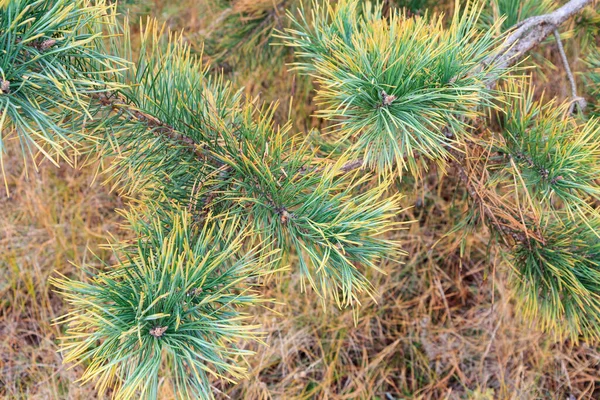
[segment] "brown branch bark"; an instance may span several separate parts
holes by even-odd
[[[95,96],[100,104],[104,106],[109,107],[113,110],[123,110],[138,121],[146,124],[148,128],[152,130],[156,136],[163,136],[173,141],[186,148],[191,152],[195,153],[200,158],[205,159],[206,155],[200,148],[200,146],[192,139],[180,133],[173,127],[164,123],[157,118],[143,112],[117,94],[115,93],[101,93]]]

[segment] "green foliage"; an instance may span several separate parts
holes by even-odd
[[[215,64],[226,69],[233,68],[237,73],[263,66],[270,68],[282,66],[285,57],[288,53],[286,48],[279,46],[274,46],[278,41],[272,33],[291,27],[292,22],[285,14],[296,14],[300,8],[310,2],[302,0],[228,0],[226,1],[215,1],[212,7],[219,6],[220,12],[207,29],[202,32],[204,41],[204,51],[206,55],[210,56]],[[404,8],[409,12],[415,14],[423,13],[429,4],[429,0],[393,0],[385,2],[385,8]],[[358,0],[357,4],[368,4],[368,1]]]
[[[368,186],[369,174],[361,172],[343,172],[344,157],[336,163],[318,159],[307,141],[289,133],[290,125],[278,126],[273,123],[274,107],[262,107],[257,102],[243,99],[241,91],[235,91],[220,78],[208,78],[198,66],[199,62],[181,42],[173,38],[164,43],[160,29],[153,25],[144,30],[139,58],[122,83],[128,86],[111,104],[118,112],[108,118],[103,117],[95,128],[96,132],[107,132],[108,139],[101,153],[118,155],[120,161],[111,166],[112,177],[121,188],[128,187],[163,208],[189,207],[199,224],[203,224],[206,212],[226,212],[241,216],[246,224],[253,225],[260,240],[284,251],[285,255],[297,253],[301,276],[324,298],[334,298],[339,306],[356,305],[358,293],[373,291],[360,269],[366,267],[377,269],[382,260],[398,260],[400,254],[398,242],[381,237],[385,232],[399,228],[391,219],[399,210],[399,195],[384,196],[386,186]]]
[[[139,196],[143,195],[145,200],[162,204],[185,204],[189,201],[192,189],[202,173],[206,173],[208,166],[197,159],[200,149],[195,151],[195,143],[203,143],[202,126],[198,125],[201,109],[206,106],[203,100],[205,86],[212,85],[212,79],[208,77],[197,56],[191,54],[189,47],[183,44],[180,36],[165,37],[164,27],[160,28],[156,22],[149,21],[147,25],[141,27],[142,35],[140,47],[137,52],[132,51],[127,20],[120,40],[114,42],[112,51],[129,58],[131,66],[119,76],[119,84],[124,87],[119,92],[101,99],[105,107],[98,107],[94,120],[87,127],[104,140],[88,149],[93,154],[101,154],[112,161],[110,165],[100,166],[108,180],[119,191]]]
[[[81,128],[83,122],[91,118],[89,108],[90,97],[117,88],[110,81],[110,76],[123,65],[119,59],[111,56],[103,49],[102,25],[113,23],[113,8],[99,1],[97,5],[90,5],[88,1],[46,0],[27,1],[23,0],[1,0],[0,5],[0,42],[3,50],[0,59],[0,163],[4,151],[3,136],[14,128],[24,155],[35,155],[38,151],[50,158],[56,154],[68,160],[64,147],[73,147],[73,142],[87,135]]]
[[[223,164],[224,174],[216,175],[197,192],[197,197],[204,201],[216,191],[220,194],[213,199],[214,207],[245,216],[265,240],[275,238],[274,244],[288,253],[293,249],[299,256],[299,266],[302,279],[307,281],[324,299],[333,297],[338,305],[356,305],[359,300],[357,295],[364,292],[372,294],[372,287],[358,267],[379,269],[378,264],[383,260],[399,261],[399,244],[395,241],[383,238],[385,233],[399,228],[391,220],[399,211],[399,195],[386,195],[385,185],[369,187],[369,174],[359,171],[345,173],[339,170],[340,165],[319,167],[310,164],[312,153],[299,138],[285,139],[283,133],[275,130],[267,123],[259,125],[253,122],[254,106],[248,105],[242,108],[241,118],[215,127],[225,142],[223,148],[216,148],[213,153]],[[235,125],[243,127],[241,133]]]
[[[597,218],[589,223],[593,231],[583,224],[570,220],[558,220],[546,217],[542,223],[541,235],[545,238],[543,243],[532,239],[517,246],[513,251],[512,262],[514,270],[512,284],[517,296],[517,300],[521,306],[520,310],[526,318],[539,321],[544,331],[552,333],[559,337],[565,335],[576,341],[581,337],[588,339],[598,339],[600,335],[600,322],[598,318],[600,314],[600,242],[594,232],[600,232],[600,224]]]
[[[587,120],[569,114],[569,102],[559,104],[555,101],[534,100],[535,88],[528,79],[512,79],[504,86],[505,94],[499,120],[499,134],[489,139],[497,155],[489,158],[486,165],[493,173],[489,180],[499,195],[508,198],[518,206],[518,216],[529,229],[529,233],[512,230],[516,243],[507,257],[513,268],[511,283],[523,316],[538,321],[542,329],[561,337],[567,336],[574,340],[600,337],[600,327],[598,320],[600,301],[600,254],[599,250],[600,220],[596,205],[600,194],[597,178],[600,174],[600,126],[595,118]]]
[[[589,93],[589,104],[592,114],[600,117],[600,50],[595,46],[585,60],[587,70],[584,76],[586,84],[587,93]]]
[[[214,59],[217,64],[228,63],[225,67],[229,67],[238,69],[255,68],[268,62],[272,68],[274,64],[281,67],[285,52],[283,48],[273,46],[272,32],[275,28],[284,26],[289,23],[285,14],[285,10],[295,10],[302,0],[235,0],[223,4],[222,11],[204,33],[205,41],[205,52]]]
[[[487,207],[494,207],[490,225],[500,236],[511,239],[513,244],[506,254],[513,268],[511,283],[521,310],[526,317],[539,322],[539,327],[560,337],[567,336],[576,341],[579,337],[596,338],[600,333],[597,321],[599,291],[597,286],[599,257],[597,249],[599,216],[596,207],[599,191],[598,183],[600,156],[598,141],[600,133],[600,127],[595,119],[585,120],[579,116],[569,115],[569,102],[557,104],[556,100],[546,101],[542,98],[535,100],[535,88],[530,79],[512,78],[502,86],[503,94],[499,99],[501,106],[497,124],[489,123],[488,132],[475,143],[483,148],[480,162],[484,170],[472,172],[484,177],[484,187],[475,190],[490,190]],[[467,226],[473,227],[473,218],[464,220]]]
[[[324,302],[333,299],[339,307],[356,306],[375,290],[366,276],[386,261],[399,262],[403,253],[396,235],[402,196],[391,189],[406,169],[416,178],[433,162],[442,167],[451,158],[476,205],[456,228],[474,229],[481,218],[505,220],[489,226],[512,239],[513,286],[527,316],[538,316],[545,328],[572,336],[599,337],[598,220],[600,162],[598,121],[567,115],[568,105],[534,100],[533,89],[512,82],[500,93],[489,88],[489,82],[507,74],[490,62],[503,37],[498,15],[507,14],[507,25],[547,10],[551,3],[493,1],[493,18],[482,16],[482,3],[457,4],[448,28],[442,15],[414,16],[408,12],[356,0],[339,0],[334,4],[314,2],[309,13],[299,1],[236,1],[218,4],[224,11],[208,30],[210,55],[221,62],[237,62],[251,54],[261,53],[246,69],[269,61],[279,65],[288,49],[270,46],[276,39],[296,51],[294,69],[315,79],[317,115],[333,124],[328,135],[315,139],[292,131],[293,121],[274,122],[277,104],[264,105],[206,67],[179,35],[170,34],[152,20],[141,24],[139,48],[133,48],[128,22],[116,23],[114,7],[101,2],[51,0],[0,0],[0,38],[3,42],[0,89],[1,128],[14,129],[27,153],[33,144],[48,156],[70,157],[69,146],[100,158],[99,173],[142,211],[127,214],[137,243],[115,245],[117,265],[89,273],[86,283],[63,276],[52,281],[71,306],[63,348],[65,361],[86,365],[83,381],[96,381],[101,393],[115,387],[117,398],[158,398],[159,377],[169,378],[178,397],[212,398],[211,377],[238,379],[245,375],[239,358],[247,354],[236,342],[261,339],[254,326],[248,325],[241,308],[260,302],[254,290],[263,277],[292,262],[301,278],[301,289],[311,286]],[[474,130],[478,118],[491,110],[500,111],[500,129]],[[460,162],[477,164],[489,181],[479,186],[470,182],[477,168],[463,168]],[[589,57],[589,78],[597,96],[597,51]],[[471,147],[497,150],[494,157],[486,159]],[[423,7],[425,3],[411,0],[409,7]]]
[[[298,18],[291,16],[295,25],[280,35],[286,45],[294,47],[299,61],[293,65],[302,73],[314,75],[320,87],[317,92],[316,100],[322,108],[317,115],[335,122],[334,131],[343,137],[354,140],[353,152],[365,159],[366,163],[382,172],[401,172],[404,168],[415,174],[419,173],[419,160],[424,165],[423,158],[440,161],[449,156],[448,146],[452,147],[454,141],[469,137],[464,119],[476,116],[478,107],[489,103],[491,93],[486,87],[486,80],[495,73],[493,64],[482,69],[477,66],[488,56],[497,42],[491,29],[481,33],[476,26],[481,7],[477,5],[468,5],[462,10],[457,10],[448,29],[443,28],[442,16],[406,18],[400,11],[392,10],[388,19],[382,18],[382,7],[367,4],[361,9],[356,1],[342,0],[332,7],[314,3],[311,22],[304,11]],[[447,124],[455,139],[450,139],[443,129]]]
[[[592,201],[600,199],[600,188],[596,181],[600,173],[600,126],[595,118],[586,122],[569,115],[569,102],[557,105],[555,101],[534,100],[533,86],[526,86],[521,83],[509,85],[501,120],[503,143],[497,148],[507,159],[507,167],[504,171],[516,176],[516,181],[523,182],[523,189],[529,193],[535,204],[541,205],[543,209],[566,212],[571,219],[576,214],[582,217],[593,211]]]
[[[130,224],[139,237],[136,244],[121,249],[119,264],[105,271],[91,272],[87,284],[64,277],[52,281],[70,305],[72,311],[62,319],[68,326],[62,350],[66,361],[78,364],[89,362],[81,379],[85,382],[93,379],[101,393],[116,388],[115,399],[128,399],[133,397],[158,398],[159,370],[172,382],[176,395],[182,398],[213,398],[209,375],[237,379],[244,377],[244,369],[239,365],[239,356],[248,355],[248,351],[236,348],[236,342],[241,339],[260,340],[255,326],[247,324],[247,317],[238,309],[261,301],[253,288],[257,279],[269,272],[268,254],[259,255],[256,249],[243,248],[246,234],[240,234],[238,220],[227,216],[215,216],[208,219],[227,220],[228,224],[206,224],[199,232],[190,228],[188,213],[180,212],[172,215],[169,228],[165,229],[160,220],[153,218],[147,222],[136,215],[130,215]]]
[[[592,52],[597,48],[596,39],[600,32],[600,13],[594,5],[584,8],[579,15],[575,17],[575,25],[573,31],[574,39],[579,42],[579,46],[582,52]]]
[[[400,8],[404,8],[408,11],[413,14],[420,14],[424,13],[431,4],[430,0],[395,0],[391,6],[396,6]]]

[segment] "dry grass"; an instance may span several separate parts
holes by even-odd
[[[455,177],[440,178],[434,170],[421,184],[402,187],[406,206],[415,206],[400,217],[416,221],[399,234],[411,256],[401,265],[383,265],[386,275],[373,273],[370,277],[379,294],[375,300],[365,299],[355,324],[352,310],[323,309],[313,294],[299,294],[299,276],[290,273],[264,288],[264,295],[278,300],[272,310],[255,309],[255,319],[266,329],[268,346],[251,345],[257,354],[249,359],[249,378],[236,385],[214,382],[220,398],[242,399],[460,399],[600,399],[599,378],[600,352],[596,345],[558,341],[549,334],[543,334],[518,317],[505,283],[508,270],[488,244],[485,230],[468,236],[463,257],[460,252],[460,234],[446,236],[467,205]],[[51,320],[66,311],[63,301],[53,293],[47,282],[54,270],[74,276],[83,273],[70,264],[100,265],[94,255],[110,263],[112,255],[98,246],[107,242],[110,233],[121,236],[116,208],[123,207],[122,200],[93,180],[94,166],[78,169],[63,165],[59,170],[46,162],[26,176],[12,145],[6,163],[11,197],[0,191],[0,399],[90,399],[98,397],[92,386],[75,383],[81,369],[63,366],[56,348],[61,331]],[[169,7],[158,1],[155,12],[172,26],[193,32],[207,28],[205,21],[218,13],[207,8],[210,2],[185,0]],[[275,71],[268,80],[280,86],[260,86],[261,70],[244,74],[239,83],[252,82],[249,91],[275,97],[277,93],[290,93],[290,75],[284,71]],[[559,73],[550,73],[547,84],[553,94],[566,95],[566,85]],[[543,51],[547,57],[553,58],[552,48]],[[171,397],[166,387],[162,398]]]
[[[93,176],[91,169],[77,170],[64,165],[57,169],[47,162],[42,163],[37,173],[30,167],[27,177],[15,146],[11,146],[6,160],[10,197],[0,191],[0,288],[0,397],[30,399],[89,398],[90,388],[80,388],[75,381],[80,371],[66,369],[57,350],[57,339],[60,335],[59,327],[52,324],[53,319],[65,312],[64,304],[48,284],[48,278],[56,271],[68,274],[82,274],[69,263],[98,265],[94,255],[108,260],[110,255],[97,247],[107,241],[107,232],[118,232],[114,208],[120,204],[120,200],[98,185],[91,185]]]

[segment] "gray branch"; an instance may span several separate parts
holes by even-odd
[[[575,110],[575,106],[578,106],[580,111],[584,110],[586,106],[586,102],[584,98],[577,95],[577,89],[575,80],[568,61],[560,36],[558,29],[554,29],[554,34],[563,65],[571,88],[572,102],[570,106],[569,113],[573,113]]]
[[[539,16],[529,18],[514,26],[513,31],[507,38],[496,53],[484,61],[485,65],[495,64],[496,67],[502,70],[510,67],[520,60],[532,49],[538,45],[546,38],[553,33],[555,29],[592,2],[592,0],[572,0],[567,3],[553,12]],[[489,87],[495,86],[497,78],[492,76],[488,82]]]

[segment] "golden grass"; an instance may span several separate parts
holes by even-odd
[[[64,304],[48,284],[48,278],[56,271],[68,274],[82,274],[69,263],[99,265],[93,253],[108,261],[111,255],[97,246],[107,242],[107,231],[118,234],[117,217],[114,211],[121,201],[98,185],[92,185],[92,169],[77,170],[64,165],[59,169],[44,161],[37,172],[30,166],[28,177],[24,171],[18,150],[13,142],[6,161],[10,198],[3,190],[0,194],[0,398],[46,399],[83,398],[89,396],[90,388],[81,388],[75,382],[80,371],[66,369],[57,350],[57,339],[60,335],[60,329],[52,324],[53,319],[65,312]]]
[[[254,309],[255,321],[265,326],[268,346],[250,345],[257,353],[249,359],[249,378],[234,385],[214,381],[219,398],[244,399],[501,399],[600,399],[599,378],[600,351],[595,346],[556,341],[551,334],[543,334],[521,319],[504,284],[508,270],[487,246],[487,234],[483,230],[467,237],[465,256],[460,257],[459,235],[444,236],[465,210],[464,192],[453,193],[458,184],[455,177],[440,178],[434,170],[421,184],[402,186],[406,206],[414,206],[400,218],[417,221],[399,234],[410,256],[403,265],[383,265],[386,275],[373,273],[369,276],[379,293],[375,301],[366,298],[355,325],[352,310],[323,309],[314,293],[300,294],[299,276],[291,273],[269,283],[263,294],[282,303],[269,305],[275,310]],[[47,282],[53,271],[79,276],[83,273],[70,264],[100,265],[94,254],[110,263],[112,255],[99,247],[108,241],[110,233],[122,237],[115,208],[123,207],[122,200],[93,180],[94,166],[76,169],[63,165],[58,169],[45,162],[26,176],[14,145],[9,143],[9,154],[5,161],[11,197],[0,191],[0,399],[91,399],[97,396],[92,386],[75,383],[82,370],[63,365],[56,345],[61,330],[51,320],[66,311],[64,302],[53,293]],[[200,16],[215,17],[217,10],[208,11],[209,0],[186,0],[170,6],[161,5],[154,10],[172,26],[194,32],[208,26]],[[260,78],[265,71],[244,73],[238,84],[253,82],[248,92],[274,98],[281,92],[286,116],[292,77],[285,70],[271,73],[266,88]],[[552,93],[565,94],[560,74],[552,73],[548,77]],[[305,106],[298,115],[304,115],[312,106]],[[165,386],[162,398],[172,397]],[[318,122],[302,122],[304,129]],[[552,57],[552,50],[545,50],[545,56]]]

